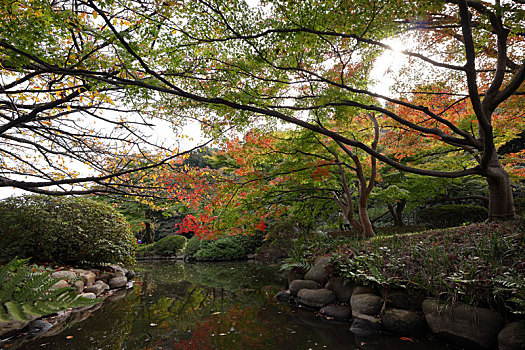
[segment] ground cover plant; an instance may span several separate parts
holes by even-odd
[[[444,300],[465,302],[470,304],[494,307],[504,313],[525,314],[525,239],[523,225],[515,223],[503,222],[501,223],[482,223],[452,228],[389,236],[378,236],[368,240],[352,241],[341,245],[331,252],[334,274],[342,276],[349,280],[368,285],[392,288],[404,288],[411,291],[421,291]]]

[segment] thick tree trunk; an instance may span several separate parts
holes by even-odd
[[[375,233],[367,211],[367,200],[362,201],[365,203],[361,203],[361,199],[359,200],[358,211],[359,219],[362,226],[362,232],[359,233],[364,237],[371,237],[375,235]]]
[[[147,221],[145,223],[144,221],[145,227],[145,238],[147,242],[145,243],[154,243],[153,237],[152,235],[151,222]]]
[[[488,171],[487,177],[489,192],[489,220],[510,220],[516,217],[514,204],[512,190],[508,174],[502,167],[496,157],[490,164]]]
[[[395,207],[389,204],[388,205],[389,210],[392,217],[393,218],[394,226],[399,227],[403,227],[404,225],[402,214],[402,212],[404,209],[406,204],[406,200],[403,199],[398,201],[397,202]]]

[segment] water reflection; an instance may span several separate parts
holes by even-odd
[[[396,349],[444,349],[444,347],[429,343],[411,343],[394,338],[381,338],[373,342],[356,340],[352,336],[346,323],[329,323],[318,318],[314,312],[276,303],[273,297],[285,282],[284,276],[274,267],[243,262],[229,263],[205,263],[185,264],[163,261],[155,263],[141,263],[137,269],[139,282],[129,294],[111,302],[107,302],[80,322],[67,323],[59,332],[48,334],[24,344],[23,349],[226,349]]]

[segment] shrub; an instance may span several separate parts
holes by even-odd
[[[246,254],[251,254],[255,253],[256,249],[260,247],[263,244],[264,234],[261,232],[251,235],[240,235],[232,237],[233,238],[238,241],[243,248]]]
[[[136,249],[136,241],[128,225],[121,214],[108,205],[85,198],[67,197],[32,196],[11,197],[0,202],[0,226],[3,231],[0,237],[0,260],[6,261],[12,259],[16,256],[33,258],[38,261],[50,261],[68,263],[89,263],[93,264],[108,263],[131,263]]]
[[[201,243],[201,247],[194,255],[195,259],[200,260],[204,260],[208,261],[215,260],[232,260],[241,259],[245,257],[245,253],[244,249],[238,240],[233,237],[226,237],[215,240],[217,241],[209,241]]]
[[[488,212],[486,208],[474,205],[440,205],[423,209],[418,212],[418,219],[422,224],[431,228],[441,228],[459,226],[465,223],[471,223],[480,222],[486,220],[488,216]]]
[[[186,244],[183,252],[184,254],[185,255],[189,257],[193,257],[196,252],[201,248],[203,242],[205,242],[197,236],[194,236],[188,240]]]
[[[186,237],[179,235],[171,235],[173,236],[168,236],[161,239],[154,244],[154,249],[156,253],[165,256],[172,255],[176,254],[177,250],[179,250],[183,248],[186,242]]]

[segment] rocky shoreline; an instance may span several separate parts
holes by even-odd
[[[490,309],[458,303],[445,305],[432,298],[428,298],[423,295],[409,295],[402,289],[397,290],[379,289],[345,283],[341,277],[329,277],[330,257],[319,257],[308,271],[294,269],[288,273],[289,288],[277,293],[275,297],[278,301],[294,303],[316,310],[320,316],[327,318],[351,323],[350,330],[357,338],[370,339],[382,332],[408,337],[420,337],[429,334],[447,343],[467,349],[484,349],[517,350],[525,348],[525,321],[505,322],[504,317]]]
[[[112,265],[104,269],[59,268],[50,275],[54,278],[61,279],[50,289],[57,289],[67,287],[74,287],[78,295],[88,299],[100,299],[100,302],[93,305],[65,310],[54,314],[37,317],[33,316],[27,321],[18,321],[0,322],[0,345],[9,343],[11,348],[16,348],[15,344],[21,344],[28,339],[44,335],[51,335],[59,333],[69,322],[79,322],[88,317],[94,311],[100,308],[104,301],[115,301],[124,297],[133,286],[132,280],[135,276],[135,272],[116,265]]]

